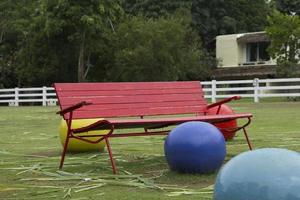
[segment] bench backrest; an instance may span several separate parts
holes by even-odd
[[[73,112],[73,119],[94,118],[104,117],[102,118],[121,117],[148,116],[163,115],[188,114],[202,115],[206,110],[207,103],[205,99],[203,90],[199,81],[184,81],[180,82],[142,82],[102,83],[55,83],[54,85],[61,110],[82,101],[87,101],[92,102],[92,105],[84,106]],[[68,114],[63,117],[68,119]]]

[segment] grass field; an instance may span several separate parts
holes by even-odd
[[[217,173],[206,175],[179,174],[169,170],[164,157],[163,147],[164,137],[147,137],[113,138],[111,142],[114,154],[120,174],[115,177],[112,173],[106,152],[100,153],[96,152],[79,154],[68,154],[63,171],[58,171],[61,148],[58,135],[58,125],[60,121],[60,117],[54,114],[58,107],[0,107],[0,125],[1,129],[0,136],[0,199],[72,199],[76,200],[93,199],[192,199],[200,200],[205,199],[212,199],[214,181]],[[252,112],[254,117],[249,129],[249,134],[255,149],[267,147],[277,147],[300,151],[300,102],[269,102],[256,104],[246,102],[230,104],[238,112]],[[226,161],[238,154],[248,150],[242,133],[238,133],[234,140],[227,143],[227,154]]]

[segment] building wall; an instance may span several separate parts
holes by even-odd
[[[253,33],[245,33],[245,34],[241,34],[221,35],[216,37],[216,58],[220,60],[219,61],[218,68],[230,67],[234,67],[243,66],[246,62],[246,43],[238,43],[237,40],[240,37],[245,35],[246,34],[251,35]],[[265,63],[253,64],[256,65],[276,65],[276,59],[271,59],[270,61],[266,61]]]
[[[216,56],[220,61],[218,67],[229,67],[238,66],[238,63],[240,59],[239,52],[239,48],[236,40],[238,36],[238,34],[235,34],[231,35],[225,35],[217,36],[216,41]]]
[[[247,57],[247,53],[246,51],[247,47],[246,43],[241,43],[237,46],[239,46],[239,60],[238,65],[242,65],[242,63],[246,62],[247,58],[245,57]]]

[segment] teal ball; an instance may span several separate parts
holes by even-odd
[[[214,192],[214,200],[300,200],[300,154],[297,152],[289,150],[276,148],[265,148],[242,153],[233,158],[227,163],[223,167],[219,172],[216,180]]]

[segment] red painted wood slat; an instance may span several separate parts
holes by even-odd
[[[224,115],[212,115],[198,116],[176,117],[172,117],[168,116],[168,117],[139,119],[109,119],[110,123],[114,124],[115,128],[120,129],[140,128],[144,128],[146,127],[148,128],[158,126],[176,125],[184,122],[193,121],[203,121],[211,123],[213,123],[231,120],[242,118],[251,118],[253,114],[247,113],[238,113],[240,114]],[[86,130],[92,130],[107,129],[107,127],[102,125],[102,123],[99,127],[98,122],[93,123],[95,124],[88,125],[90,126],[84,128],[86,128]]]
[[[160,89],[181,88],[201,88],[200,82],[198,81],[181,81],[179,82],[132,82],[106,83],[108,82],[102,83],[55,83],[54,85],[57,91],[65,91],[72,90],[70,91],[91,90],[128,90],[132,89],[136,90],[140,89],[145,90],[149,89],[151,90],[160,88]]]
[[[194,113],[203,114],[206,110],[207,103],[203,96],[204,96],[200,83],[196,80],[191,82],[151,82],[129,83],[58,83],[54,84],[61,108],[64,109],[77,103],[83,101],[92,102],[92,105],[82,107],[74,112],[74,118],[77,119],[84,118],[107,117],[126,117],[137,116],[156,115],[181,114]],[[64,116],[67,118],[68,114]]]
[[[199,88],[183,88],[185,89],[180,88],[164,89],[158,89],[160,88],[153,90],[140,90],[142,89],[134,90],[84,90],[75,90],[77,91],[72,90],[64,91],[60,92],[60,96],[63,97],[70,97],[70,96],[74,97],[78,96],[78,97],[82,96],[86,97],[91,96],[126,96],[147,95],[151,95],[170,94],[168,95],[177,94],[195,94],[204,95],[203,91],[201,94],[201,89],[199,92]]]
[[[173,102],[184,101],[182,102],[189,101],[203,101],[203,97],[201,95],[195,94],[184,94],[166,95],[162,94],[160,95],[149,95],[129,96],[125,97],[121,96],[111,96],[113,97],[105,96],[101,97],[103,96],[97,97],[99,96],[95,96],[83,97],[85,96],[77,97],[64,97],[60,99],[60,104],[63,105],[68,105],[77,103],[81,101],[89,101],[95,104],[110,104],[131,103],[140,103],[161,102]]]
[[[114,119],[110,120],[110,122],[117,126],[117,125],[126,124],[149,124],[165,122],[166,123],[178,122],[189,121],[200,121],[215,122],[219,121],[236,119],[241,118],[245,118],[252,117],[252,114],[248,113],[238,113],[240,114],[222,115],[212,115],[198,116],[178,117],[159,118],[155,119],[156,118],[140,119]]]
[[[127,109],[105,110],[80,110],[80,109],[75,112],[74,111],[73,117],[74,119],[87,118],[93,118],[102,117],[106,118],[111,117],[125,117],[142,116],[146,116],[165,115],[186,114],[194,114],[201,113],[203,114],[205,110],[199,106],[195,107],[180,107],[150,108]]]
[[[185,101],[181,101],[179,102],[160,102],[140,103],[132,103],[112,104],[94,104],[80,108],[80,110],[87,110],[85,111],[94,110],[104,110],[123,109],[129,109],[146,108],[150,108],[169,107],[176,107],[191,106],[195,106],[206,107],[206,102],[191,101],[183,102]],[[64,108],[68,107],[70,105],[65,105]]]

